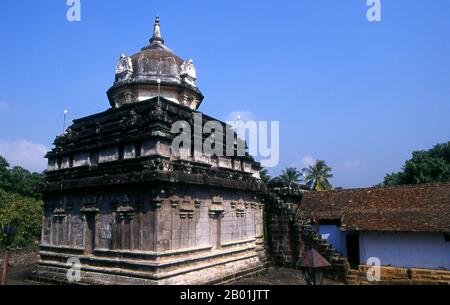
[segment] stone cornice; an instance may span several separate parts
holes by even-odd
[[[249,176],[244,180],[234,180],[229,178],[219,177],[218,175],[198,174],[188,174],[181,172],[174,172],[155,170],[144,170],[140,172],[124,173],[120,173],[108,175],[94,176],[83,178],[65,178],[61,176],[51,180],[47,180],[42,190],[43,193],[66,190],[74,190],[82,188],[89,188],[119,186],[156,182],[169,183],[178,183],[194,185],[219,187],[229,189],[249,190],[256,192],[265,192],[265,187],[261,182]]]

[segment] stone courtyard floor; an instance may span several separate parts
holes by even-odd
[[[289,268],[274,267],[270,267],[262,276],[243,279],[231,284],[234,285],[305,285],[305,282],[301,273],[297,270]],[[341,283],[334,282],[324,278],[323,283],[325,285],[338,285]]]
[[[287,268],[271,267],[262,275],[257,277],[246,278],[230,284],[231,285],[305,285],[305,282],[300,272],[297,270]],[[27,281],[27,278],[32,269],[33,265],[28,266],[16,266],[10,267],[8,285],[38,285],[38,283]],[[324,279],[323,285],[339,285],[340,283],[333,282],[327,279]]]
[[[8,277],[8,285],[38,285],[37,283],[29,282],[27,279],[33,267],[33,265],[28,265],[30,266],[13,266],[9,268]],[[0,275],[2,272],[2,270],[0,270]]]

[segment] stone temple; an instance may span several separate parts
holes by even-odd
[[[223,156],[212,154],[199,154],[194,150],[183,148],[180,154],[173,154],[171,145],[178,134],[172,131],[173,123],[182,120],[193,126],[195,116],[202,113],[197,110],[204,98],[196,83],[197,74],[192,60],[183,60],[167,47],[161,35],[159,20],[157,17],[149,45],[133,56],[121,55],[116,67],[114,84],[107,93],[111,108],[103,112],[75,120],[63,135],[57,137],[52,150],[47,154],[48,166],[42,191],[44,195],[44,212],[40,259],[32,274],[37,280],[63,283],[69,281],[67,273],[79,266],[81,271],[81,283],[94,284],[205,284],[222,283],[234,278],[258,272],[264,268],[265,255],[262,199],[264,188],[259,177],[260,165],[248,153]],[[212,134],[194,134],[204,142]],[[202,114],[202,125],[214,118]],[[239,140],[236,136],[233,146],[237,153]],[[218,121],[225,130],[231,126]]]

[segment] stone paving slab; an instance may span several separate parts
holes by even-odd
[[[305,281],[302,274],[299,270],[288,268],[274,267],[270,267],[262,276],[250,278],[246,278],[233,283],[233,285],[306,285]],[[324,279],[323,284],[326,285],[338,285],[339,283]]]
[[[271,267],[262,275],[243,279],[231,284],[232,285],[305,285],[305,282],[300,271],[288,268]],[[33,264],[28,266],[14,266],[10,267],[9,278],[8,285],[39,285],[39,283],[34,283],[27,280],[28,276],[33,268]],[[334,282],[327,279],[324,279],[323,285],[338,285],[341,283]]]
[[[38,285],[38,283],[29,282],[28,277],[34,265],[30,265],[26,266],[11,266],[9,267],[8,278],[8,285]],[[1,275],[3,271],[1,267],[0,270],[0,275]]]

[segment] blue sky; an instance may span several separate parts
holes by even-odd
[[[205,96],[201,111],[224,120],[238,110],[258,120],[280,120],[280,165],[269,172],[276,174],[283,168],[289,166],[303,167],[312,158],[325,159],[333,168],[335,186],[352,187],[371,186],[381,181],[386,173],[399,170],[413,150],[427,149],[435,144],[450,140],[450,0],[382,0],[382,22],[371,23],[366,20],[367,5],[365,0],[217,1],[82,0],[81,22],[70,23],[66,19],[66,0],[28,1],[2,1],[0,13],[0,27],[2,70],[0,74],[0,152],[13,164],[17,163],[34,170],[43,169],[42,155],[52,144],[55,135],[61,132],[63,110],[68,108],[71,120],[109,108],[105,92],[113,84],[115,64],[121,52],[131,55],[147,44],[152,31],[154,16],[159,14],[166,44],[184,59],[192,58],[198,69],[198,84]]]

